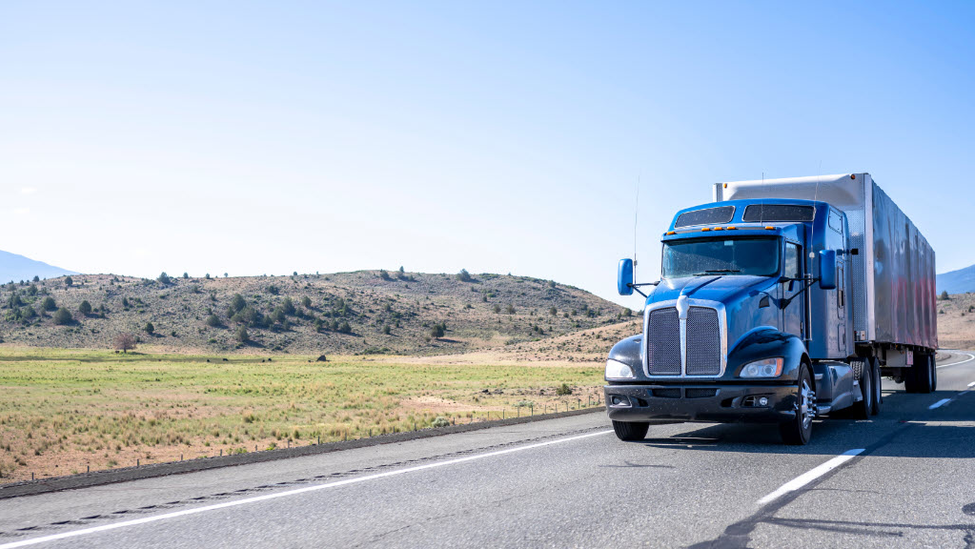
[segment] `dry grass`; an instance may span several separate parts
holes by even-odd
[[[507,415],[528,413],[529,404],[539,413],[545,408],[585,405],[598,394],[602,383],[602,362],[578,364],[506,361],[480,364],[424,363],[387,357],[337,357],[323,363],[306,356],[233,357],[138,354],[121,355],[99,351],[3,347],[0,356],[0,471],[3,482],[50,476],[145,463],[169,461],[298,444],[339,440],[430,427],[438,416],[456,423],[498,417],[503,409]],[[574,388],[572,397],[557,397],[554,389],[564,383]]]
[[[939,347],[953,349],[968,349],[975,348],[975,294],[970,293],[950,295],[950,299],[937,302],[939,313],[937,319],[938,325]]]

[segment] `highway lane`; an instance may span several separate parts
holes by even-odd
[[[957,352],[939,368],[939,392],[928,395],[910,395],[889,380],[884,381],[885,406],[876,420],[817,420],[811,445],[798,448],[781,445],[775,427],[702,424],[655,425],[642,443],[622,443],[610,433],[603,413],[289,460],[0,501],[0,548],[37,542],[38,547],[244,547],[276,545],[292,547],[625,546],[779,547],[788,543],[819,547],[857,546],[952,547],[975,546],[975,396],[968,385],[975,382],[975,358]],[[852,450],[863,450],[793,492],[779,490]]]

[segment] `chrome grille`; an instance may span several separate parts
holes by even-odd
[[[720,373],[721,363],[720,337],[718,315],[716,310],[702,307],[690,307],[687,314],[686,337],[686,375],[716,375]]]
[[[681,375],[680,323],[677,310],[671,307],[659,309],[652,311],[649,316],[647,340],[647,351],[648,367],[650,375]]]

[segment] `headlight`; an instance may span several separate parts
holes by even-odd
[[[783,361],[782,357],[764,359],[748,363],[742,369],[740,373],[740,377],[745,378],[766,378],[777,377],[782,374]]]
[[[606,380],[615,379],[634,379],[635,377],[631,367],[621,362],[611,359],[607,360],[605,376]]]

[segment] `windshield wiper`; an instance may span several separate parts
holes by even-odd
[[[711,270],[707,270],[702,272],[696,273],[692,276],[699,276],[711,274],[734,273],[742,272],[738,269],[713,269]]]

